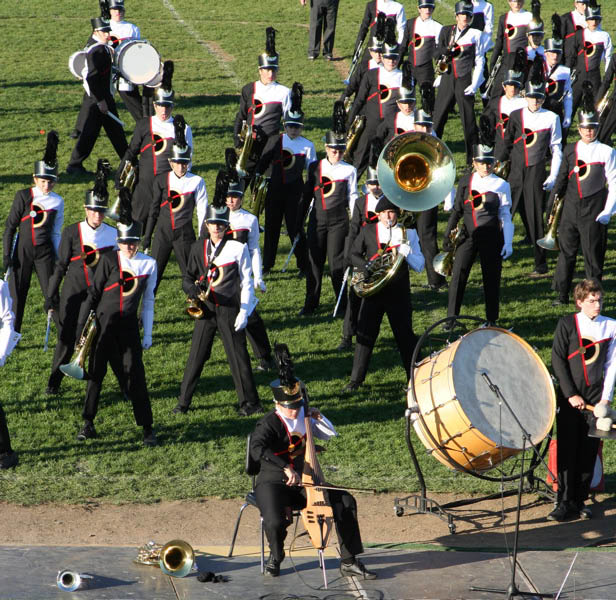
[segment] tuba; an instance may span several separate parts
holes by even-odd
[[[546,250],[560,251],[557,232],[560,219],[563,207],[563,202],[564,198],[556,194],[554,200],[548,222],[548,230],[546,236],[536,241],[537,245]]]
[[[77,379],[82,380],[86,378],[85,362],[89,355],[93,342],[98,330],[96,322],[95,311],[91,310],[89,314],[81,335],[77,344],[76,344],[74,353],[70,363],[62,365],[59,368],[63,374]]]
[[[356,115],[347,134],[346,143],[346,148],[342,158],[343,161],[348,162],[351,154],[355,147],[365,127],[366,119],[366,115]]]
[[[405,260],[404,256],[397,251],[397,248],[392,248],[388,251],[380,253],[368,263],[368,276],[362,271],[355,269],[352,276],[350,284],[353,288],[358,297],[370,296],[380,291],[389,283]],[[389,233],[393,232],[393,227],[398,227],[402,229],[402,243],[407,242],[406,233],[406,229],[399,224],[395,224],[391,229]]]
[[[406,132],[392,139],[384,148],[379,157],[377,165],[378,179],[383,192],[391,202],[403,210],[419,212],[433,208],[442,202],[453,186],[456,173],[454,157],[444,142],[429,134],[421,132]]]
[[[237,160],[236,167],[236,171],[240,177],[245,177],[248,175],[247,164],[251,154],[255,138],[252,125],[247,123],[246,121],[243,121],[242,129],[239,136],[242,143],[242,147]]]
[[[159,566],[162,572],[167,575],[180,578],[185,576],[193,570],[194,560],[194,551],[190,544],[182,540],[177,539],[169,542],[163,546],[152,541],[147,542],[139,549],[138,554],[134,561],[139,564]]]

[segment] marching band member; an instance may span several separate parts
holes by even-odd
[[[182,276],[185,272],[191,246],[196,239],[193,227],[193,212],[197,211],[197,222],[199,226],[204,219],[208,201],[205,181],[199,176],[189,171],[192,155],[192,147],[187,143],[185,133],[188,129],[182,115],[175,115],[173,122],[175,136],[169,160],[171,170],[156,175],[153,182],[152,197],[145,235],[142,242],[142,247],[145,252],[152,245],[152,256],[157,262],[157,279],[155,293],[158,288],[173,248]],[[152,235],[156,227],[156,234],[152,243]]]
[[[109,5],[111,34],[110,40],[114,49],[123,41],[132,39],[137,40],[141,40],[141,34],[138,26],[124,20],[125,14],[124,0],[109,0]],[[118,92],[127,110],[129,111],[136,123],[144,116],[142,105],[142,99],[137,86],[119,76],[117,83]]]
[[[2,279],[0,279],[0,366],[4,365],[20,337],[18,333],[15,333],[13,326],[14,320],[14,315],[11,309],[12,303],[8,284]],[[0,403],[0,469],[8,469],[18,464],[18,455],[12,448],[5,413]]]
[[[402,84],[399,90],[396,102],[398,111],[389,113],[381,122],[378,126],[376,132],[376,138],[385,145],[396,136],[400,134],[414,129],[414,113],[416,101],[415,87],[409,63],[404,63],[402,69]]]
[[[412,311],[409,272],[409,267],[418,272],[423,270],[425,261],[421,251],[416,230],[396,226],[400,209],[382,195],[375,208],[379,220],[363,227],[354,242],[351,251],[351,260],[354,266],[369,276],[371,261],[381,254],[394,249],[403,256],[404,260],[399,269],[384,288],[363,298],[358,318],[356,345],[350,382],[343,388],[344,392],[353,392],[361,386],[365,378],[374,346],[378,336],[383,316],[387,315],[407,378],[410,374],[412,356],[418,337],[413,333],[412,322]]]
[[[433,61],[436,51],[436,45],[443,25],[432,18],[435,6],[435,0],[418,0],[418,8],[419,16],[407,20],[401,45],[400,65],[408,52],[408,61],[412,69],[412,74],[417,86],[426,81],[432,84],[434,80],[434,70]]]
[[[349,228],[349,217],[357,197],[357,171],[353,166],[341,160],[346,146],[344,106],[340,100],[334,104],[332,130],[328,131],[325,137],[326,158],[313,163],[304,190],[302,205],[298,213],[298,222],[303,223],[310,201],[314,198],[314,208],[310,213],[307,231],[309,266],[306,276],[306,293],[304,305],[299,315],[311,315],[319,305],[324,265],[327,257],[335,296],[338,297],[343,282],[345,241]],[[343,295],[340,308],[343,315],[346,308],[346,299]]]
[[[511,157],[511,170],[508,181],[511,187],[512,207],[511,212],[513,216],[522,200],[528,235],[534,248],[535,269],[529,275],[532,279],[547,274],[546,251],[535,243],[544,235],[543,217],[544,191],[553,189],[562,158],[560,121],[555,113],[542,108],[546,93],[546,86],[544,78],[544,63],[540,57],[536,57],[528,80],[525,87],[525,95],[527,107],[510,112],[503,148],[497,159],[501,162]],[[550,150],[552,154],[549,177],[545,177],[546,164]]]
[[[473,14],[473,6],[470,0],[462,0],[455,3],[456,24],[443,27],[440,33],[436,56],[446,57],[447,69],[440,77],[433,118],[435,135],[441,139],[451,110],[456,103],[459,107],[468,163],[472,161],[472,145],[476,143],[477,135],[477,128],[474,111],[474,103],[475,95],[483,79],[485,44],[481,31],[469,27]]]
[[[275,29],[269,26],[266,30],[266,49],[258,58],[259,80],[247,84],[242,88],[240,96],[240,106],[235,119],[234,132],[235,145],[239,150],[243,145],[240,135],[244,122],[252,126],[254,130],[255,141],[248,164],[248,170],[251,175],[260,168],[255,158],[268,151],[278,140],[281,118],[290,110],[290,92],[289,88],[277,82],[279,63],[279,56],[275,48]]]
[[[554,305],[567,304],[576,261],[576,256],[581,245],[584,262],[586,278],[601,280],[607,246],[607,226],[616,206],[616,154],[614,149],[596,140],[599,118],[594,106],[594,90],[587,86],[578,119],[578,129],[581,139],[565,147],[563,158],[554,189],[564,202],[558,232],[559,254],[553,282],[557,295]]]
[[[498,28],[490,63],[489,70],[492,74],[498,60],[502,55],[500,67],[497,71],[491,93],[491,97],[500,96],[502,92],[502,83],[503,77],[513,66],[517,50],[526,46],[528,26],[532,18],[532,14],[524,9],[524,0],[508,0],[510,8],[508,12],[499,17]]]
[[[303,88],[300,83],[294,82],[291,94],[291,106],[284,118],[285,133],[280,134],[279,142],[272,150],[272,162],[271,179],[265,203],[265,227],[263,253],[263,273],[268,274],[275,264],[282,222],[284,216],[288,236],[292,244],[297,234],[301,233],[294,252],[300,276],[305,275],[308,260],[306,241],[301,230],[296,232],[297,215],[304,187],[304,172],[308,173],[317,159],[316,151],[313,143],[302,135],[304,119],[304,114],[301,107]]]
[[[545,50],[542,44],[545,35],[544,24],[541,18],[540,9],[540,4],[539,0],[534,0],[532,3],[532,18],[528,25],[527,32],[527,36],[528,44],[526,48],[527,57],[529,69],[536,55],[540,55],[545,62]]]
[[[611,140],[613,132],[616,130],[616,85],[609,96],[608,107],[604,109],[602,114],[600,114],[600,123],[598,131],[598,140],[605,144],[612,145]],[[615,53],[610,61],[609,66],[602,83],[596,95],[599,102],[607,95],[611,85],[616,79],[616,55]]]
[[[473,8],[473,18],[471,22],[471,28],[477,29],[483,32],[485,36],[489,39],[488,45],[488,49],[492,48],[493,44],[491,39],[494,25],[494,8],[492,3],[485,0],[472,0]]]
[[[444,237],[443,248],[446,252],[454,250],[451,234],[455,227],[465,227],[466,237],[460,240],[455,252],[452,277],[449,287],[449,296],[447,316],[454,316],[459,314],[471,268],[478,254],[480,259],[487,323],[493,325],[498,320],[502,261],[511,255],[514,229],[511,217],[511,196],[509,183],[490,172],[495,161],[493,144],[494,131],[487,117],[482,116],[480,120],[480,138],[482,143],[473,148],[473,173],[465,175],[459,181],[455,202]],[[463,218],[463,224],[458,222]],[[446,325],[453,325],[453,321]]]
[[[562,30],[564,38],[563,57],[563,64],[568,65],[575,60],[576,53],[573,47],[577,31],[587,27],[585,14],[589,0],[574,0],[574,10],[560,16],[562,26]]]
[[[119,119],[115,101],[111,92],[113,56],[113,51],[109,45],[111,27],[107,19],[100,17],[91,19],[92,35],[86,47],[86,73],[83,79],[84,93],[77,127],[82,126],[66,170],[67,174],[83,174],[88,173],[82,164],[91,154],[102,126],[105,131],[118,156],[122,158],[126,152],[127,144],[124,130]]]
[[[64,216],[64,202],[61,196],[52,191],[58,178],[58,170],[56,156],[58,141],[58,133],[52,130],[47,137],[47,145],[43,160],[34,162],[33,187],[21,190],[16,193],[6,222],[3,241],[4,247],[3,257],[5,270],[11,269],[9,284],[15,317],[14,330],[20,332],[33,269],[37,273],[44,299],[47,300],[48,283],[53,271],[60,239]],[[14,235],[19,236],[14,246]],[[58,319],[54,311],[54,320]]]
[[[84,424],[77,435],[77,441],[83,441],[96,437],[97,433],[94,425],[103,381],[107,370],[107,363],[115,362],[122,365],[123,379],[118,381],[123,392],[131,401],[136,424],[143,428],[143,445],[153,446],[158,443],[152,427],[153,420],[142,355],[142,351],[151,348],[154,313],[154,291],[156,280],[156,260],[138,251],[142,225],[134,221],[128,224],[119,221],[117,229],[117,243],[120,250],[104,254],[101,258],[86,298],[79,312],[77,331],[82,333],[91,310],[95,311],[98,333],[90,351],[89,374],[83,411]],[[143,298],[141,316],[143,324],[143,340],[139,337],[139,304]],[[120,192],[128,200],[127,190],[123,188]]]
[[[309,411],[311,428],[314,437],[325,441],[338,435],[332,423],[315,408],[306,406],[304,398],[307,394],[304,384],[295,377],[293,363],[286,343],[275,346],[275,355],[279,370],[279,378],[270,383],[275,408],[259,420],[251,437],[250,454],[252,461],[259,463],[260,468],[256,481],[255,496],[263,521],[263,527],[269,544],[270,554],[265,566],[265,575],[279,577],[281,564],[285,556],[284,545],[287,529],[290,524],[287,514],[289,508],[300,510],[306,507],[306,493],[301,484],[306,448],[305,410]],[[376,573],[369,571],[356,556],[364,552],[357,516],[357,505],[355,500],[348,492],[341,490],[328,490],[328,500],[332,508],[340,550],[340,571],[342,576],[366,579],[376,579]]]
[[[121,187],[120,176],[127,163],[136,165],[138,159],[138,181],[132,196],[133,208],[132,218],[141,223],[147,229],[147,221],[151,206],[154,181],[157,175],[167,173],[172,170],[169,160],[173,153],[173,141],[175,137],[174,118],[172,114],[174,106],[174,92],[172,86],[172,80],[174,68],[174,62],[169,60],[164,62],[161,86],[155,89],[153,100],[155,115],[141,119],[136,126],[130,143],[116,174],[117,186]],[[187,144],[194,152],[192,129],[186,124],[184,136]]]
[[[81,332],[77,330],[77,322],[81,305],[87,298],[88,288],[92,285],[95,271],[100,263],[102,256],[117,249],[117,230],[103,222],[108,205],[108,196],[106,180],[108,163],[104,160],[99,160],[94,187],[85,193],[85,219],[64,228],[60,241],[55,269],[49,281],[47,292],[46,310],[52,308],[58,311],[59,319],[57,341],[46,391],[48,395],[58,394],[63,376],[60,366],[68,363],[77,339]],[[119,381],[123,370],[112,361],[112,367]],[[63,279],[62,291],[58,298],[59,289]]]
[[[403,38],[406,21],[404,6],[399,2],[392,0],[371,0],[366,3],[365,10],[356,41],[355,46],[356,51],[360,47],[364,41],[365,37],[377,23],[379,13],[383,13],[386,18],[390,18],[394,21],[396,33],[395,34],[397,42],[401,43]]]
[[[572,111],[574,115],[582,99],[584,81],[589,80],[592,84],[594,90],[598,90],[601,84],[600,64],[605,59],[605,72],[607,73],[612,55],[612,45],[611,36],[601,28],[601,7],[596,5],[593,0],[586,8],[586,27],[577,31],[572,44],[573,52],[568,66],[576,70],[577,78],[573,85],[573,104]]]
[[[564,45],[561,32],[561,20],[555,13],[552,18],[553,31],[552,38],[548,39],[545,46],[546,73],[547,79],[545,108],[559,115],[563,132],[563,138],[571,123],[572,117],[572,101],[571,70],[561,62]]]
[[[226,194],[226,205],[229,209],[229,228],[226,234],[232,239],[240,242],[248,247],[253,278],[253,286],[255,290],[266,291],[266,286],[263,280],[261,258],[259,246],[259,226],[258,219],[251,213],[241,208],[244,194],[244,184],[242,180],[236,177],[236,179],[230,179]],[[246,334],[259,363],[257,370],[266,371],[273,367],[269,338],[263,321],[255,308],[249,315],[246,330]],[[233,175],[236,171],[229,171]]]
[[[321,45],[321,38],[323,35],[323,56],[328,60],[333,60],[333,53],[338,6],[339,0],[310,0],[310,15],[309,36],[308,59],[313,60],[318,57]],[[300,4],[305,6],[307,0],[300,0]]]
[[[377,217],[375,210],[377,203],[382,194],[378,179],[377,166],[378,158],[383,145],[376,141],[372,143],[370,159],[365,182],[362,191],[362,195],[356,199],[345,244],[345,262],[348,269],[353,269],[350,257],[350,250],[354,241],[362,227],[371,222],[375,221]],[[352,338],[356,335],[357,327],[357,320],[361,303],[361,298],[355,294],[353,288],[349,284],[348,299],[344,318],[342,339],[336,350],[341,351],[352,348]]]
[[[592,413],[584,409],[586,405],[595,406],[599,404],[610,405],[612,399],[616,369],[616,320],[601,315],[603,292],[601,285],[596,279],[585,279],[575,287],[574,298],[578,313],[561,317],[556,328],[552,350],[552,367],[558,381],[557,395],[558,407],[556,418],[558,440],[557,449],[558,479],[557,506],[546,519],[560,522],[576,518],[592,519],[591,509],[583,504],[588,497],[600,440],[588,435]]]
[[[201,302],[203,317],[196,320],[189,354],[180,390],[177,405],[172,412],[176,414],[187,413],[203,367],[210,356],[215,334],[219,332],[227,357],[239,403],[238,413],[244,417],[262,411],[254,381],[247,350],[245,329],[250,315],[257,302],[254,292],[248,246],[226,235],[229,224],[229,209],[225,204],[227,188],[227,174],[219,171],[213,202],[206,209],[205,225],[209,236],[201,235],[191,247],[187,270],[183,278],[183,289],[192,300]]]
[[[360,177],[367,165],[369,156],[370,146],[379,126],[388,115],[396,111],[396,101],[399,96],[399,89],[402,84],[402,73],[397,67],[399,55],[399,46],[395,39],[395,25],[392,19],[388,19],[386,26],[386,39],[383,49],[382,57],[383,62],[382,66],[365,72],[347,120],[347,126],[351,126],[356,116],[363,114],[366,118],[365,125],[353,154],[353,164]]]

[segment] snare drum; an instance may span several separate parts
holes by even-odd
[[[158,74],[160,67],[160,56],[154,47],[144,40],[125,40],[119,45],[115,51],[115,64],[121,75],[127,80],[134,84],[140,85],[148,83]]]
[[[82,50],[75,52],[69,57],[68,64],[69,69],[72,74],[79,80],[83,80],[83,72],[86,67],[86,52]]]
[[[554,388],[547,368],[531,347],[517,335],[500,328],[486,327],[471,331],[440,352],[422,361],[412,372],[419,414],[413,423],[416,433],[429,452],[438,460],[451,469],[481,473],[488,470],[521,451],[523,442],[521,429],[505,405],[501,404],[482,376],[485,372],[493,384],[497,386],[516,416],[529,434],[534,445],[538,445],[550,432],[555,415],[556,401]],[[407,402],[410,408],[416,406],[410,390]]]

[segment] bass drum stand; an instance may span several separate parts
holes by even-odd
[[[427,496],[427,486],[411,438],[413,415],[421,419],[419,409],[407,408],[405,412],[405,436],[407,446],[420,487],[420,493],[394,499],[394,513],[399,518],[407,512],[415,514],[431,514],[447,522],[450,534],[456,534],[456,526],[454,522],[454,515],[448,510],[485,501],[514,495],[519,492],[514,488],[476,498],[453,501],[442,505]],[[531,444],[535,451],[530,461],[528,470],[513,474],[506,474],[501,470],[501,477],[493,477],[476,472],[456,463],[459,470],[480,479],[497,483],[520,481],[519,487],[525,477],[527,482],[525,491],[538,493],[553,503],[555,499],[555,494],[543,479],[535,478],[534,471],[542,462],[545,466],[544,458],[547,453],[550,436],[549,434],[542,450],[538,450]],[[416,365],[422,348],[427,345],[430,349],[430,354],[434,353],[433,342],[448,343],[455,333],[467,333],[463,321],[478,325],[486,322],[478,317],[459,315],[440,320],[427,329],[417,343],[412,358],[412,365]],[[412,394],[414,404],[418,405],[415,393],[414,375],[410,379],[408,391]],[[430,335],[442,326],[442,331],[437,335]]]

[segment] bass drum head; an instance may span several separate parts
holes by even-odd
[[[82,80],[83,78],[83,72],[86,66],[86,51],[81,50],[72,54],[69,58],[68,62],[68,66],[70,71],[77,79]]]
[[[140,40],[128,40],[119,45],[116,51],[116,59],[117,67],[123,77],[132,83],[137,85],[149,83],[158,73],[160,68],[160,57],[155,48],[146,41]]]
[[[539,444],[550,432],[555,415],[556,401],[554,387],[547,369],[532,347],[518,336],[502,329],[488,327],[475,330],[460,339],[453,359],[452,374],[456,397],[472,426],[501,447],[522,449],[523,437],[520,428],[508,409],[500,403],[481,374],[487,374],[492,383],[496,385],[518,419],[529,434],[534,445]]]

